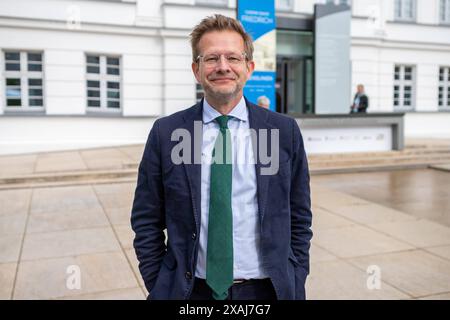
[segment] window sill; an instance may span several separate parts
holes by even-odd
[[[3,114],[1,115],[4,116],[41,116],[45,115],[45,109],[33,110],[17,110],[5,109]]]
[[[115,118],[123,117],[123,115],[122,110],[118,111],[103,111],[88,110],[87,109],[86,116],[93,117],[105,117],[112,118],[117,117]]]

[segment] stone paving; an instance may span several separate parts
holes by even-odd
[[[117,183],[35,187],[0,191],[0,299],[144,299],[147,294],[137,268],[137,263],[132,244],[133,236],[129,221],[135,181]],[[375,200],[360,196],[351,188],[340,188],[338,183],[330,183],[330,179],[338,182],[340,177],[312,176],[313,227],[314,235],[311,251],[311,272],[306,285],[308,299],[450,299],[450,228],[444,224],[390,206],[388,202]],[[10,168],[1,170],[0,176],[58,171],[89,170],[120,167],[123,161],[138,161],[142,146],[75,152],[0,157],[0,168]],[[77,266],[81,272],[81,289],[68,289],[67,282],[70,275],[69,266]],[[368,270],[379,271],[373,283]],[[450,206],[443,213],[450,216]],[[450,183],[450,172],[440,172],[447,175]],[[379,277],[381,286],[375,285]],[[428,194],[424,193],[424,199],[428,199]]]

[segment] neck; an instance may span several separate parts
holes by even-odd
[[[230,113],[239,102],[243,96],[242,93],[237,96],[229,99],[225,98],[223,99],[219,99],[209,96],[205,96],[205,98],[210,106],[223,115],[226,115]]]

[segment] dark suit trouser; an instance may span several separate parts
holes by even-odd
[[[235,284],[228,290],[228,296],[226,300],[277,300],[276,294],[270,279],[252,279],[254,280],[249,280],[243,283]],[[204,279],[196,278],[190,300],[213,300],[212,295],[212,291]]]

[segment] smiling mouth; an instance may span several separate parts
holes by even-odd
[[[209,81],[216,82],[224,82],[233,81],[236,79],[228,78],[215,78],[217,79],[212,79]]]

